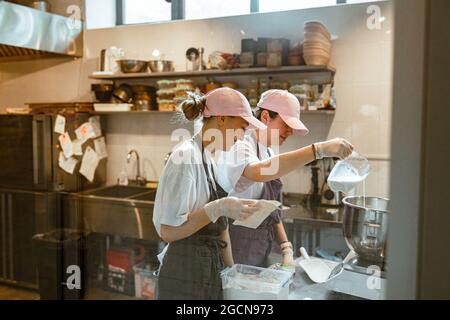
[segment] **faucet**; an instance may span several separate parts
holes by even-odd
[[[131,163],[130,162],[133,152],[136,156],[136,162],[137,166],[136,175],[136,182],[140,185],[145,185],[146,181],[145,182],[145,178],[141,177],[140,166],[140,158],[138,152],[134,149],[133,149],[129,151],[127,155],[127,163]]]

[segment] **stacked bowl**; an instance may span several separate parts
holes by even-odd
[[[305,23],[304,31],[303,54],[304,59],[307,65],[311,65],[315,66],[322,65],[326,65],[329,63],[331,55],[331,35],[323,24],[315,21]]]

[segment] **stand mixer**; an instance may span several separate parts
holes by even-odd
[[[388,216],[389,218],[388,206],[389,200],[385,198],[357,196],[348,196],[343,199],[344,207],[343,226],[343,230],[345,241],[350,250],[356,253],[357,256],[347,263],[352,269],[367,273],[372,271],[374,265],[382,271],[386,271],[386,258],[387,238]]]

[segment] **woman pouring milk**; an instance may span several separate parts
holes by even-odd
[[[319,142],[290,152],[275,155],[270,146],[281,145],[295,131],[302,135],[306,135],[309,131],[300,120],[300,106],[297,98],[286,90],[269,90],[263,94],[258,104],[256,114],[259,120],[265,124],[267,128],[252,130],[247,131],[243,140],[236,143],[229,152],[223,153],[218,164],[219,172],[219,182],[225,191],[230,195],[238,198],[276,200],[281,202],[282,184],[279,178],[298,168],[318,159],[329,157],[345,158],[352,153],[353,147],[348,141],[339,138],[323,142]],[[235,263],[267,267],[269,255],[276,240],[282,252],[284,265],[293,265],[293,251],[281,220],[280,210],[275,210],[267,217],[257,229],[253,229],[234,225],[230,222],[229,229],[233,258]]]
[[[222,299],[222,289],[219,273],[224,267],[233,265],[228,230],[228,217],[237,220],[244,220],[258,210],[254,200],[245,200],[227,196],[216,182],[217,169],[212,155],[219,150],[228,150],[235,142],[241,132],[241,139],[248,124],[263,130],[265,125],[253,117],[249,103],[241,93],[229,88],[220,88],[210,92],[204,97],[193,96],[182,104],[182,110],[189,121],[203,116],[202,130],[191,139],[185,142],[172,153],[162,173],[156,196],[153,219],[156,230],[162,239],[169,244],[165,248],[156,292],[158,299]],[[218,141],[224,141],[222,146]]]

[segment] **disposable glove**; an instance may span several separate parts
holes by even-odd
[[[294,267],[295,265],[294,259],[293,256],[293,252],[292,243],[290,242],[286,242],[282,244],[281,243],[282,257],[282,266],[290,267]]]
[[[216,222],[219,217],[223,216],[228,217],[232,219],[240,221],[244,220],[250,216],[259,209],[256,205],[257,201],[255,200],[244,199],[240,199],[235,197],[226,197],[211,202],[205,205],[204,209],[207,215],[212,222]]]
[[[347,140],[340,138],[336,138],[334,139],[322,142],[314,143],[315,155],[315,159],[322,159],[326,157],[336,157],[342,159],[344,159],[349,156],[352,152],[354,148]]]

